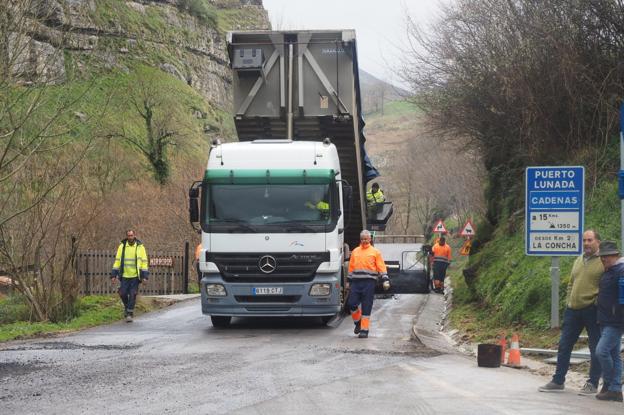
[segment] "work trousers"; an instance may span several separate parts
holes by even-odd
[[[348,305],[351,311],[355,311],[361,303],[362,316],[367,317],[371,315],[376,285],[376,280],[371,278],[363,278],[361,279],[352,279],[350,285],[350,292],[348,300]]]
[[[601,336],[596,349],[596,356],[600,363],[603,375],[604,383],[608,385],[608,391],[622,392],[622,387],[621,381],[622,375],[622,361],[620,353],[621,343],[623,332],[622,328],[611,326],[601,326]]]
[[[446,271],[449,264],[448,262],[438,261],[434,261],[433,264],[433,278],[440,281],[444,281],[446,275]]]
[[[597,387],[601,372],[601,366],[599,361],[596,356],[596,349],[600,336],[600,330],[597,321],[597,309],[595,305],[576,310],[570,308],[566,308],[564,314],[562,327],[558,350],[556,371],[552,380],[558,384],[564,384],[566,375],[569,368],[571,354],[574,346],[578,340],[583,328],[586,328],[591,358],[589,374],[589,382]]]
[[[134,309],[139,286],[140,282],[138,277],[133,278],[120,278],[121,282],[119,289],[119,295],[124,305],[126,315],[134,312]]]

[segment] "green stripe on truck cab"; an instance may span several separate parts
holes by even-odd
[[[204,178],[204,182],[219,184],[327,184],[335,180],[335,171],[331,169],[238,169],[234,170],[218,169],[207,169]]]

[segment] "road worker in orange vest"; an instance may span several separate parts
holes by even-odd
[[[371,245],[371,233],[367,230],[363,230],[360,234],[360,245],[353,250],[350,257],[348,278],[350,282],[350,294],[347,302],[355,325],[354,333],[360,338],[368,338],[370,323],[370,316],[372,311],[375,289],[378,278],[382,278],[384,290],[389,290],[390,284],[386,266],[380,251]]]
[[[444,288],[444,281],[447,268],[451,261],[451,248],[446,242],[445,236],[441,236],[438,242],[435,243],[432,249],[433,263],[433,276],[434,292],[442,293]]]

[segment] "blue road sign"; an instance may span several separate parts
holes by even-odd
[[[525,213],[525,254],[530,255],[548,256],[579,255],[582,251],[582,236],[584,220],[584,166],[546,166],[544,167],[527,167],[525,173]]]

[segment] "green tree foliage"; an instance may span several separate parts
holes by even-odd
[[[429,126],[441,136],[468,137],[481,152],[488,174],[486,193],[488,221],[494,224],[520,210],[523,203],[523,172],[526,165],[550,165],[578,163],[586,166],[590,183],[595,183],[603,175],[613,173],[616,167],[615,158],[609,149],[618,133],[618,109],[624,94],[624,2],[609,0],[458,0],[445,8],[435,30],[424,32],[412,23],[408,24],[412,49],[405,63],[403,74],[416,94],[415,101],[425,112]]]
[[[146,67],[139,67],[136,72],[128,81],[128,100],[132,112],[127,114],[127,120],[120,135],[141,153],[147,160],[157,182],[162,185],[166,184],[170,176],[170,165],[168,153],[171,147],[179,144],[179,140],[191,132],[196,132],[196,127],[189,121],[190,108],[179,102],[184,94],[186,86],[161,71]]]

